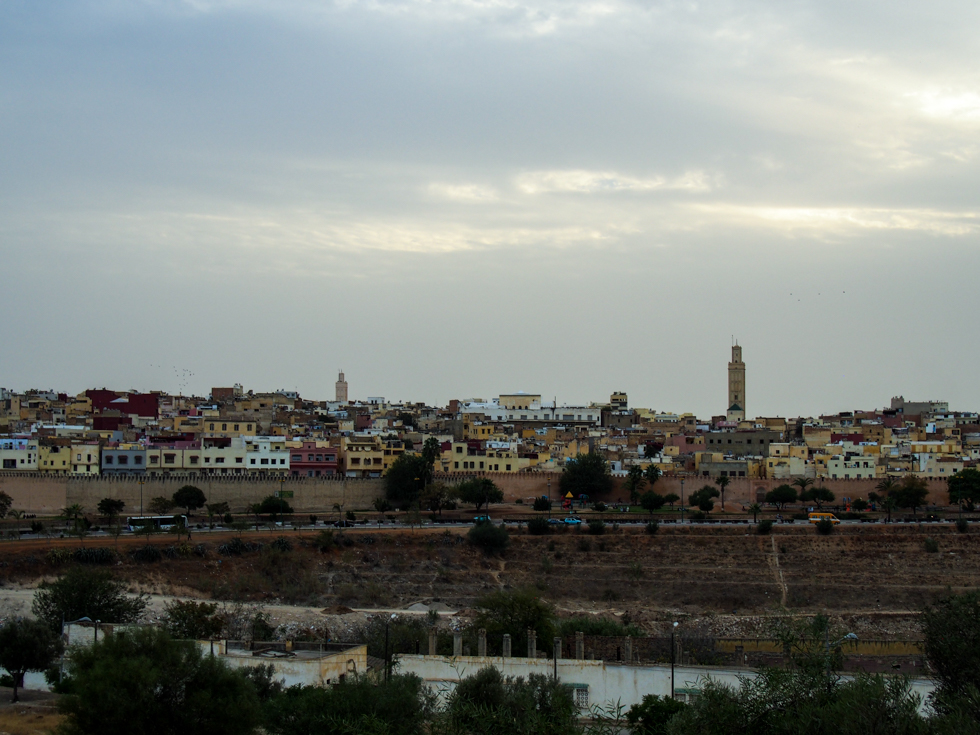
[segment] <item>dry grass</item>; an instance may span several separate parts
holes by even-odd
[[[0,707],[0,732],[10,735],[45,735],[54,731],[64,718],[63,716],[54,712],[37,710],[33,708],[14,705]]]

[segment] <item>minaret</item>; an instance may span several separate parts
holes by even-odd
[[[338,380],[335,385],[335,400],[342,405],[348,405],[348,385],[345,379],[343,371],[340,371]]]
[[[736,343],[732,348],[732,359],[728,366],[728,401],[727,420],[734,422],[745,420],[746,415],[745,406],[745,365],[742,359],[742,348]]]

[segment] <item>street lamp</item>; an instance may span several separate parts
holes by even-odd
[[[829,687],[830,667],[830,651],[832,646],[835,648],[841,643],[845,641],[858,641],[858,636],[853,633],[848,633],[844,636],[831,644],[829,640],[829,624],[825,631],[826,661],[826,673],[828,680],[828,685]]]
[[[143,517],[143,482],[144,482],[141,476],[138,481],[139,486],[140,490],[140,516]]]
[[[683,525],[684,519],[684,512],[685,508],[684,495],[684,480],[682,477],[681,482],[681,522]]]
[[[384,682],[387,686],[391,665],[389,650],[389,627],[391,622],[397,619],[397,614],[392,613],[388,619],[386,619],[385,634],[385,667]]]
[[[671,634],[671,699],[674,699],[675,695],[675,689],[674,685],[675,681],[675,658],[676,654],[675,639],[675,633],[679,623],[675,620],[672,625]]]

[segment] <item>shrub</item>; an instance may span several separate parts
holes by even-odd
[[[585,553],[592,551],[592,546],[591,541],[585,538],[578,540],[577,547],[577,551]]]
[[[32,521],[30,525],[31,533],[38,535],[43,533],[45,529],[44,524],[39,521]]]
[[[129,557],[135,562],[146,563],[159,562],[162,558],[162,552],[155,546],[151,545],[147,545],[135,549],[129,552]]]
[[[649,535],[656,535],[659,530],[659,523],[656,521],[651,521],[646,524],[646,533]]]
[[[931,553],[937,553],[939,550],[938,542],[932,538],[926,538],[924,544],[926,552]]]
[[[539,497],[534,500],[533,505],[533,510],[538,511],[547,511],[551,509],[551,503],[549,499],[544,497]]]
[[[333,530],[322,530],[313,539],[312,544],[316,549],[322,553],[324,553],[334,548],[337,544]]]
[[[606,504],[600,501],[593,504],[592,508],[597,512],[604,512],[607,508]]]
[[[528,520],[527,525],[528,532],[533,535],[547,535],[550,531],[550,525],[547,520],[548,519],[535,517]]]
[[[690,512],[689,517],[690,521],[701,521],[705,520],[707,516],[705,512],[699,510]]]
[[[548,551],[555,551],[556,546],[554,540],[550,540],[548,544]]]
[[[834,525],[832,521],[828,519],[822,519],[815,524],[817,533],[820,535],[830,535],[834,529]]]
[[[604,521],[600,520],[592,520],[588,522],[588,530],[591,535],[601,535],[605,534],[606,530],[606,525]]]
[[[515,504],[519,505],[523,505],[524,504],[524,500],[521,498],[519,498],[515,500]]]
[[[771,534],[773,526],[773,521],[770,519],[760,521],[757,525],[756,532],[760,535],[767,535]]]
[[[505,527],[500,526],[496,526],[491,523],[482,523],[473,527],[469,532],[467,536],[469,543],[479,548],[488,553],[498,553],[504,551],[509,544],[509,534]]]
[[[270,543],[272,548],[282,552],[288,552],[292,550],[292,544],[285,536],[280,536]]]
[[[960,533],[967,533],[969,530],[969,522],[965,519],[958,519],[956,522],[956,530]]]

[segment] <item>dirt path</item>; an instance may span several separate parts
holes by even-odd
[[[772,535],[771,539],[772,553],[770,557],[770,564],[773,568],[776,581],[780,588],[781,592],[781,605],[784,609],[787,604],[788,591],[779,562],[779,553],[776,541],[776,537]]]

